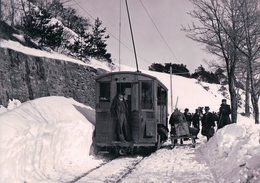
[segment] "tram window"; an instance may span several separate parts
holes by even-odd
[[[158,87],[157,90],[157,100],[158,98],[157,103],[159,105],[166,105],[166,100],[167,102],[166,97],[167,99],[166,90],[161,87]]]
[[[110,83],[100,83],[100,93],[99,100],[102,101],[110,101]]]
[[[142,82],[141,93],[141,103],[142,109],[152,109],[153,105],[152,100],[152,82],[150,81],[144,81]]]

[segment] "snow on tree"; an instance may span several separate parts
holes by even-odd
[[[27,12],[25,17],[23,17],[23,26],[28,35],[34,38],[35,38],[39,39],[39,43],[43,46],[48,46],[52,48],[53,49],[60,46],[62,41],[63,28],[57,20],[51,18],[51,16],[46,10],[35,7],[36,8],[32,8]]]
[[[98,18],[97,18],[92,28],[92,32],[90,35],[90,39],[89,41],[91,46],[90,55],[93,57],[102,58],[107,59],[110,63],[111,61],[111,54],[107,53],[106,45],[107,47],[106,40],[110,37],[107,35],[105,35],[106,31],[106,28],[103,28],[102,25],[102,21]]]

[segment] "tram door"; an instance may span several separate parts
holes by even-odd
[[[138,130],[137,128],[139,127],[138,123],[139,115],[138,108],[139,104],[138,99],[138,82],[134,83],[117,83],[117,93],[122,93],[126,94],[124,96],[128,106],[128,122],[130,130],[131,137],[133,140],[137,140],[138,138]]]

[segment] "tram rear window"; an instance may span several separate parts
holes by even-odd
[[[157,105],[166,105],[167,101],[167,94],[166,90],[161,87],[158,87],[157,90],[157,97],[158,101],[157,99]]]
[[[141,97],[141,103],[142,109],[152,109],[153,105],[152,100],[152,82],[150,81],[144,81],[142,82]]]
[[[100,93],[99,100],[102,101],[110,101],[110,83],[100,83]]]

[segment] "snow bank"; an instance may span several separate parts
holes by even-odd
[[[90,153],[90,148],[92,141],[92,136],[95,113],[93,109],[77,102],[72,99],[68,99],[63,97],[46,97],[27,102],[16,108],[0,114],[0,182],[6,182],[10,183],[15,182],[65,182],[71,180],[92,168],[100,164],[102,160],[96,160]]]
[[[239,120],[238,124],[233,124],[229,125],[218,131],[210,140],[201,150],[208,160],[209,163],[219,178],[219,182],[228,183],[234,183],[232,182],[241,183],[247,182],[254,183],[260,183],[260,126],[255,124],[247,118],[239,116]]]

